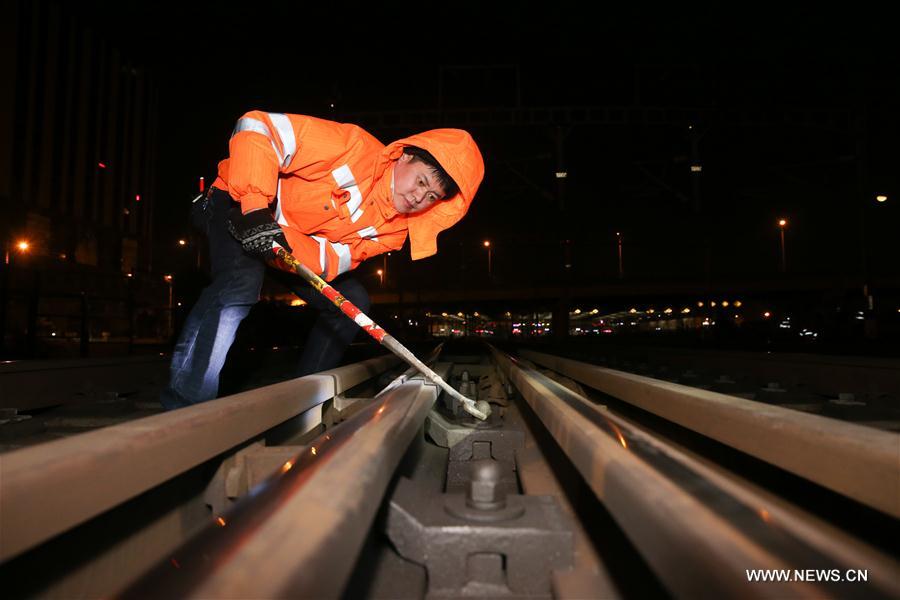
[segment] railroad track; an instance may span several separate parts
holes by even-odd
[[[678,597],[900,597],[895,529],[900,512],[900,435],[731,396],[533,352],[512,356],[490,347],[481,355],[432,355],[433,368],[465,394],[494,403],[494,414],[487,424],[473,421],[424,380],[384,357],[238,394],[178,411],[158,414],[0,455],[0,570],[10,597],[116,597],[135,598],[508,597],[623,598],[670,595]],[[717,454],[734,453],[783,474],[783,478],[753,478]],[[854,527],[851,519],[831,519],[836,510],[857,514],[866,526]]]
[[[760,352],[717,351],[696,349],[603,344],[591,347],[572,346],[565,349],[567,358],[618,370],[794,409],[889,431],[900,432],[900,359],[889,358]]]

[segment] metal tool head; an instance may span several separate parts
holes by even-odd
[[[470,414],[483,421],[489,417],[491,413],[491,408],[488,402],[481,400],[476,402],[470,399],[466,398],[467,401],[462,403],[463,409]]]

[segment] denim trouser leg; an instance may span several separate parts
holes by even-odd
[[[312,307],[318,309],[320,313],[307,339],[299,362],[297,375],[302,376],[333,368],[339,364],[346,349],[360,330],[359,326],[336,308],[331,302],[302,280],[299,285],[291,285],[292,290]],[[370,300],[367,292],[362,284],[350,274],[344,274],[331,282],[332,286],[363,312],[368,312],[370,308]]]
[[[240,324],[258,300],[265,269],[264,263],[245,253],[240,245],[228,232],[225,226],[226,215],[233,202],[227,193],[215,189],[210,196],[200,217],[204,222],[210,247],[210,256],[212,264],[212,282],[203,292],[187,318],[173,352],[169,386],[160,394],[163,408],[172,409],[213,399],[218,393],[219,375]]]

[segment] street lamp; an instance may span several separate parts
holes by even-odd
[[[384,279],[383,278],[384,271],[382,269],[378,269],[377,272],[377,276],[378,274],[380,280],[380,284],[383,288],[384,283]]]
[[[173,276],[169,274],[164,275],[164,280],[168,285],[168,337],[171,338],[174,333],[173,297]]]
[[[15,248],[20,254],[26,253],[30,247],[30,243],[25,239],[19,239],[11,246],[10,241],[12,240],[7,239],[4,244],[4,266],[0,280],[0,352],[5,351],[5,342],[6,316],[10,282],[11,256],[10,252],[11,248]]]
[[[886,202],[888,198],[886,195],[880,194],[875,196],[875,198],[877,202],[882,203]]]
[[[624,279],[623,258],[623,238],[621,232],[616,232],[617,243],[618,253],[618,273],[619,279]]]
[[[14,244],[14,248],[20,253],[26,253],[30,248],[30,244],[28,240],[24,239],[19,239]],[[4,265],[10,265],[10,247],[8,241],[5,247]]]
[[[488,269],[489,279],[492,279],[492,250],[490,240],[486,240],[482,243],[487,250],[488,262]]]
[[[175,242],[179,248],[190,249],[190,251],[188,255],[192,257],[191,261],[195,262],[195,268],[199,271],[202,266],[202,251],[201,244],[198,243],[196,238],[192,235],[187,238],[180,238]]]
[[[782,218],[783,219],[779,219],[778,224],[780,231],[781,262],[781,269],[782,273],[786,273],[786,259],[785,236],[785,228],[788,223],[786,219]]]

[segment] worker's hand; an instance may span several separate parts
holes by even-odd
[[[227,223],[228,230],[242,245],[245,252],[259,257],[265,260],[272,257],[275,247],[280,246],[290,254],[292,251],[281,228],[275,221],[269,210],[265,209],[259,209],[243,214],[240,207],[234,207],[229,211]]]

